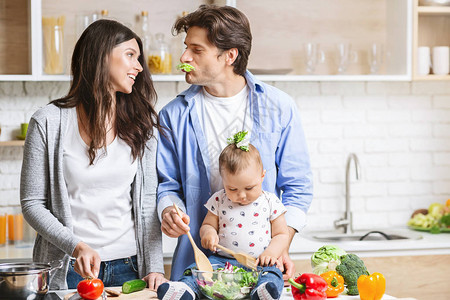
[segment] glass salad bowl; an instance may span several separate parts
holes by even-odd
[[[205,271],[200,271],[196,269],[192,269],[192,273],[202,294],[209,299],[214,300],[232,300],[249,298],[251,290],[255,287],[260,275],[262,268],[260,267],[256,270],[252,270],[240,265],[234,266],[228,263],[222,268],[218,265],[213,265],[213,272]]]

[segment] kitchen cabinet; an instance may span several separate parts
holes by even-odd
[[[183,1],[185,0],[159,1],[136,0],[131,7],[130,2],[125,0],[116,0],[112,1],[104,0],[95,1],[79,0],[75,6],[71,0],[54,1],[50,0],[20,0],[14,1],[0,0],[0,54],[0,81],[70,81],[69,70],[71,56],[77,38],[78,20],[84,15],[91,15],[105,9],[109,12],[108,16],[125,24],[136,31],[141,11],[145,10],[149,12],[150,25],[152,33],[163,32],[167,38],[171,37],[171,28],[176,18],[184,11],[192,11],[207,1],[197,0]],[[43,72],[43,51],[42,28],[42,17],[58,17],[65,16],[64,32],[65,72],[61,75],[48,75]],[[184,77],[180,71],[179,75],[156,75],[152,77],[157,81],[184,81]]]
[[[292,70],[289,74],[276,76],[264,75],[259,76],[265,80],[339,81],[402,80],[411,80],[412,1],[406,0],[381,0],[365,1],[343,0],[338,1],[320,0],[313,1],[305,0],[286,0],[275,4],[269,0],[258,1],[237,1],[237,7],[243,11],[249,18],[252,29],[253,45],[249,63],[249,69]],[[375,74],[370,74],[368,58],[368,51],[372,44],[383,45],[385,55],[379,71]],[[357,53],[357,61],[349,64],[347,70],[342,73],[338,73],[338,67],[340,59],[337,47],[340,43],[347,45],[351,44],[351,49]],[[309,73],[307,69],[307,55],[306,47],[307,43],[319,45],[324,54],[319,57],[324,62],[318,62],[314,71]],[[320,59],[312,55],[312,59]],[[344,57],[343,61],[351,59]]]
[[[450,76],[434,76],[420,77],[413,74],[417,45],[436,45],[440,43],[449,44],[450,8],[440,7],[418,7],[418,0],[377,0],[369,1],[347,0],[336,1],[332,0],[286,0],[276,4],[272,0],[250,1],[173,0],[169,2],[157,0],[150,1],[135,0],[131,8],[127,0],[101,1],[79,0],[75,6],[71,0],[52,1],[48,0],[18,0],[14,1],[0,0],[0,26],[5,29],[0,34],[0,81],[69,81],[69,61],[77,35],[77,21],[80,16],[107,9],[110,17],[118,20],[135,29],[141,10],[147,10],[149,14],[151,33],[163,32],[167,38],[171,37],[171,28],[175,19],[183,11],[194,11],[200,4],[214,2],[219,4],[233,3],[249,17],[254,38],[249,64],[249,69],[263,69],[265,75],[257,75],[261,80],[270,81],[407,81],[413,79],[432,79],[449,80]],[[66,16],[65,33],[65,75],[47,75],[43,73],[42,16]],[[337,75],[336,68],[337,60],[334,47],[339,42],[350,43],[358,55],[358,62],[351,65],[345,73]],[[320,44],[325,51],[325,63],[318,65],[313,75],[306,72],[303,45],[308,42]],[[378,74],[369,74],[368,48],[373,42],[384,45],[385,57]],[[184,75],[153,75],[154,81],[184,81]],[[174,37],[172,41],[178,48],[179,42]],[[176,62],[178,54],[176,49],[173,54]]]
[[[419,0],[414,0],[414,34],[413,41],[414,39],[413,48],[413,80],[450,80],[450,74],[444,75],[436,75],[432,74],[428,75],[418,75],[417,70],[418,53],[417,48],[423,46],[429,47],[431,48],[435,46],[450,46],[450,6],[419,6]]]

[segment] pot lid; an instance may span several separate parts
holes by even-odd
[[[15,263],[0,263],[0,276],[9,276],[14,275],[12,276],[22,275],[37,274],[42,272],[51,270],[52,268],[51,264],[47,263],[27,262],[19,262]]]

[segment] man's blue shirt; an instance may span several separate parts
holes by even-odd
[[[253,121],[250,142],[259,150],[266,173],[262,189],[276,194],[287,208],[286,217],[288,226],[300,231],[306,223],[305,215],[312,201],[312,176],[308,152],[299,114],[292,98],[281,90],[257,80],[248,70],[245,77],[249,90],[249,106]],[[158,192],[158,212],[161,219],[161,212],[167,207],[175,203],[190,216],[190,231],[197,244],[201,249],[199,230],[207,211],[204,205],[214,191],[210,189],[209,157],[207,140],[200,124],[196,107],[196,96],[201,91],[202,86],[193,85],[180,94],[160,111],[160,124],[166,128],[165,135],[160,136],[157,153],[157,164],[159,181]],[[186,235],[179,237],[172,262],[171,280],[178,280],[187,266],[194,262],[193,250]],[[210,251],[204,251],[208,256]]]

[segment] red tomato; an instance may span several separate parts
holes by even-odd
[[[103,283],[100,279],[96,278],[98,279],[87,279],[80,281],[78,285],[77,286],[77,291],[80,296],[85,299],[90,300],[94,300],[98,298],[102,295],[104,287]]]

